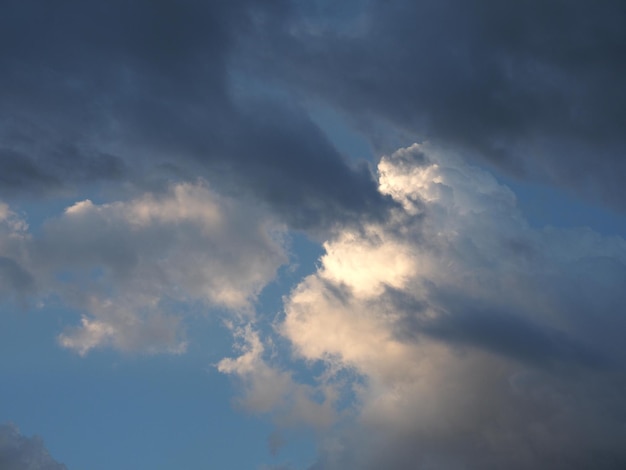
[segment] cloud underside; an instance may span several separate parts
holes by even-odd
[[[193,179],[200,174],[231,193],[245,191],[264,201],[294,227],[309,229],[365,216],[378,217],[389,207],[368,170],[348,164],[308,114],[312,103],[337,110],[376,147],[390,152],[398,134],[462,150],[467,157],[489,161],[517,175],[560,185],[580,195],[624,211],[626,199],[619,175],[623,174],[626,145],[622,129],[626,99],[623,89],[625,49],[624,2],[618,1],[552,3],[533,1],[505,7],[495,2],[472,6],[460,0],[436,2],[346,2],[341,4],[280,1],[183,2],[115,1],[94,5],[74,0],[53,7],[41,0],[11,1],[0,19],[0,65],[5,72],[0,79],[0,166],[0,197],[47,197],[78,190],[97,182],[114,185],[123,182],[154,190],[171,178]]]
[[[0,467],[4,470],[67,470],[66,466],[55,461],[49,454],[44,445],[42,439],[36,436],[29,438],[20,434],[19,430],[13,424],[2,424],[0,427]]]
[[[0,67],[8,72],[0,77],[0,99],[5,104],[0,112],[0,198],[52,197],[84,190],[96,182],[109,187],[127,183],[145,190],[163,189],[171,179],[190,181],[201,175],[231,194],[245,192],[263,201],[296,228],[321,227],[365,212],[375,217],[387,204],[377,191],[372,175],[366,167],[356,168],[347,163],[303,109],[301,100],[275,99],[263,92],[263,85],[241,86],[236,66],[241,44],[280,27],[289,15],[285,2],[191,2],[115,1],[97,6],[73,0],[51,8],[46,2],[13,2],[0,20]]]
[[[380,191],[393,197],[398,204],[386,223],[365,223],[360,227],[340,230],[326,242],[317,272],[303,279],[285,300],[284,318],[275,326],[282,338],[289,341],[295,358],[317,368],[317,380],[307,384],[310,402],[335,408],[335,429],[326,422],[328,438],[322,441],[320,458],[314,468],[327,469],[354,468],[441,468],[620,468],[626,462],[624,420],[626,409],[620,396],[626,381],[623,372],[626,356],[620,333],[626,326],[621,307],[626,299],[619,287],[626,279],[626,242],[620,238],[606,238],[588,229],[532,229],[516,208],[514,195],[485,172],[430,148],[415,145],[383,158],[379,165]],[[254,409],[255,399],[271,403],[268,393],[281,403],[299,385],[287,368],[266,355],[259,372],[275,367],[285,380],[283,388],[273,379],[274,392],[262,384],[267,372],[256,373],[249,360],[260,357],[258,342],[237,360],[222,363],[222,371],[239,375],[246,384],[244,395]]]
[[[357,126],[372,130],[380,118],[392,124],[385,132],[379,132],[375,140],[384,152],[392,152],[398,145],[394,135],[405,132],[419,141],[427,140],[462,151],[465,156],[495,165],[522,178],[529,178],[564,187],[581,197],[595,199],[624,212],[626,196],[619,177],[625,170],[624,156],[626,145],[620,124],[626,120],[626,93],[621,85],[626,75],[625,63],[618,59],[626,53],[625,4],[618,0],[558,2],[527,1],[510,5],[497,2],[468,3],[462,0],[385,2],[374,0],[365,7],[359,2],[309,9],[301,26],[292,28],[291,41],[278,39],[270,44],[288,57],[278,63],[289,82],[351,116]],[[328,9],[335,14],[335,22],[328,20]]]

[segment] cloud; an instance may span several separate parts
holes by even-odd
[[[31,438],[21,435],[17,427],[12,424],[4,424],[0,426],[0,467],[4,470],[66,470],[66,466],[57,462],[50,456],[43,443],[42,439],[37,436]]]
[[[348,164],[308,114],[317,104],[333,108],[368,135],[384,151],[397,144],[390,133],[449,147],[523,177],[553,184],[624,211],[626,200],[619,177],[624,171],[623,157],[626,144],[619,124],[625,120],[623,83],[624,5],[619,1],[554,3],[547,8],[543,2],[531,1],[508,8],[490,2],[473,6],[458,0],[435,2],[344,2],[339,6],[321,2],[309,5],[285,0],[214,2],[109,2],[101,6],[70,0],[52,9],[44,1],[9,2],[0,24],[0,66],[9,72],[0,77],[0,97],[4,105],[0,115],[1,196],[6,199],[20,196],[43,197],[83,189],[95,181],[114,186],[125,182],[155,191],[172,178],[188,181],[200,175],[231,194],[242,190],[266,202],[294,228],[329,228],[339,221],[383,217],[389,206],[366,167]]]
[[[620,468],[626,460],[622,446],[624,406],[619,394],[625,383],[626,352],[619,334],[626,326],[620,307],[626,299],[618,286],[626,279],[626,241],[618,237],[604,237],[588,229],[531,228],[517,209],[513,193],[484,171],[431,147],[415,145],[382,158],[379,166],[380,188],[400,205],[385,223],[364,223],[360,229],[340,229],[326,244],[317,272],[304,279],[285,300],[285,315],[277,328],[290,341],[296,356],[323,367],[320,384],[339,371],[352,371],[358,379],[346,385],[354,394],[351,406],[355,414],[344,422],[344,430],[328,435],[315,468],[463,468]]]
[[[313,387],[295,382],[290,371],[284,371],[267,360],[266,348],[258,333],[250,324],[235,329],[234,334],[241,342],[237,348],[242,352],[238,357],[222,359],[217,365],[219,372],[233,376],[239,381],[243,389],[243,394],[238,403],[253,413],[272,413],[280,426],[297,426],[305,424],[320,429],[328,428],[335,419],[335,413],[333,408],[334,392],[331,386]]]
[[[0,164],[2,168],[0,198],[47,197],[84,190],[96,182],[115,187],[129,183],[144,189],[164,188],[171,179],[190,181],[201,175],[230,194],[244,192],[263,200],[293,226],[300,228],[324,227],[357,214],[368,213],[380,216],[388,204],[378,193],[370,170],[354,167],[342,158],[295,98],[272,96],[261,83],[240,84],[239,64],[248,61],[244,45],[256,43],[290,21],[290,3],[284,1],[182,2],[148,1],[129,3],[116,0],[100,6],[72,0],[51,8],[45,1],[10,2],[0,22],[0,66],[9,72],[0,78],[0,98],[5,105],[0,113]]]
[[[127,351],[168,352],[179,353],[185,350],[183,311],[198,315],[207,310],[226,310],[237,316],[249,318],[254,314],[253,305],[262,288],[275,277],[277,268],[288,261],[285,250],[284,227],[259,206],[219,196],[202,181],[173,184],[166,193],[145,193],[127,201],[97,204],[89,200],[80,201],[67,208],[61,216],[48,219],[37,236],[29,235],[24,221],[2,205],[4,226],[8,233],[1,238],[4,252],[0,264],[1,272],[11,280],[15,292],[30,288],[44,302],[55,297],[82,315],[80,325],[66,329],[58,338],[62,345],[83,354],[94,348],[108,346]]]
[[[621,85],[626,75],[622,58],[626,41],[625,4],[617,0],[558,2],[529,1],[506,7],[498,2],[467,3],[461,0],[447,0],[439,2],[347,2],[336,8],[325,2],[299,10],[299,19],[286,33],[264,48],[283,54],[278,73],[273,70],[266,75],[297,89],[312,100],[323,100],[374,136],[370,120],[379,123],[372,127],[380,132],[380,121],[391,123],[391,129],[458,150],[483,162],[487,161],[518,176],[559,185],[583,197],[588,197],[624,211],[626,200],[619,175],[623,174],[626,143],[620,124],[625,120],[626,96]],[[385,151],[397,143],[384,134],[380,143]]]

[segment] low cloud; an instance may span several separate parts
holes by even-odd
[[[44,446],[43,440],[39,436],[27,437],[21,434],[16,426],[12,424],[2,424],[0,427],[0,468],[3,470],[67,470],[66,466],[54,460],[50,455]]]

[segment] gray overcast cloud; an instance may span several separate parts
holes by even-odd
[[[30,0],[4,2],[0,33],[2,149],[2,193],[47,193],[97,180],[130,181],[155,185],[163,178],[218,173],[223,184],[243,186],[281,211],[295,226],[310,226],[357,213],[378,213],[389,205],[377,195],[370,173],[350,167],[297,103],[320,99],[355,120],[390,120],[416,137],[463,150],[466,155],[491,162],[518,175],[557,184],[623,211],[626,205],[622,184],[626,98],[623,88],[626,8],[621,1],[536,2],[446,1],[347,2],[342,8],[331,2],[242,1],[224,2],[182,1],[88,2],[66,1],[54,3]],[[281,97],[259,97],[266,86],[292,90]],[[243,83],[233,83],[233,77],[247,76]]]
[[[285,22],[290,10],[285,2],[116,1],[110,2],[65,1],[53,4],[31,0],[10,2],[0,20],[0,67],[7,72],[0,77],[1,129],[2,194],[46,194],[70,190],[95,181],[118,181],[153,186],[168,178],[195,178],[198,174],[211,175],[227,186],[226,191],[246,191],[267,201],[296,227],[332,224],[334,220],[372,213],[376,217],[389,204],[377,193],[373,178],[366,168],[351,168],[297,103],[261,98],[238,100],[230,79],[239,41],[253,42],[270,35],[270,31]]]

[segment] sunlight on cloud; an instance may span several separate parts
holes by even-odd
[[[295,354],[312,364],[322,362],[327,370],[318,383],[327,383],[332,374],[345,369],[355,371],[360,380],[353,382],[355,418],[350,432],[333,434],[322,445],[319,468],[402,468],[416,464],[446,469],[474,465],[478,468],[498,468],[514,460],[521,469],[566,454],[563,465],[579,465],[594,447],[618,458],[618,442],[626,436],[617,416],[601,412],[605,406],[624,413],[623,405],[614,396],[622,380],[611,372],[616,363],[625,365],[626,350],[618,332],[626,328],[626,321],[610,306],[622,304],[626,299],[619,289],[601,289],[597,279],[616,284],[626,279],[626,242],[619,237],[606,238],[588,229],[531,229],[516,207],[514,194],[483,170],[467,165],[457,158],[438,154],[434,149],[417,144],[382,158],[379,165],[380,191],[390,195],[403,206],[393,212],[385,223],[364,223],[360,231],[345,229],[326,242],[317,272],[304,279],[285,300],[285,314],[277,330],[291,342]],[[469,432],[473,450],[466,447]],[[612,296],[610,302],[597,293]]]
[[[376,297],[383,293],[386,286],[397,288],[403,288],[410,274],[417,269],[411,251],[411,247],[394,242],[375,226],[365,227],[366,236],[346,231],[331,243],[324,243],[325,255],[320,259],[324,270],[320,273],[321,277],[335,283],[342,284],[348,287],[355,296],[362,297]]]
[[[126,352],[183,354],[186,350],[185,317],[217,309],[227,313],[227,325],[235,338],[235,356],[218,361],[217,370],[233,378],[241,389],[236,405],[254,413],[270,415],[277,427],[308,426],[323,432],[316,469],[403,469],[416,464],[426,468],[531,468],[547,461],[560,461],[558,468],[593,468],[596,454],[619,462],[625,460],[621,446],[625,439],[623,394],[626,351],[623,341],[626,319],[620,312],[626,301],[626,240],[603,236],[588,228],[531,228],[517,207],[514,194],[485,171],[427,145],[413,145],[381,158],[378,168],[379,192],[396,200],[383,221],[366,220],[334,229],[322,246],[324,251],[313,273],[301,279],[283,299],[284,312],[266,329],[268,319],[255,314],[255,303],[262,289],[275,278],[278,268],[288,262],[285,227],[257,205],[215,194],[204,182],[174,184],[163,194],[146,193],[130,200],[99,204],[81,200],[44,224],[39,234],[31,235],[23,217],[0,203],[0,294],[11,300],[37,296],[43,302],[53,297],[80,314],[80,324],[66,328],[58,337],[59,344],[81,355],[106,347]]]

